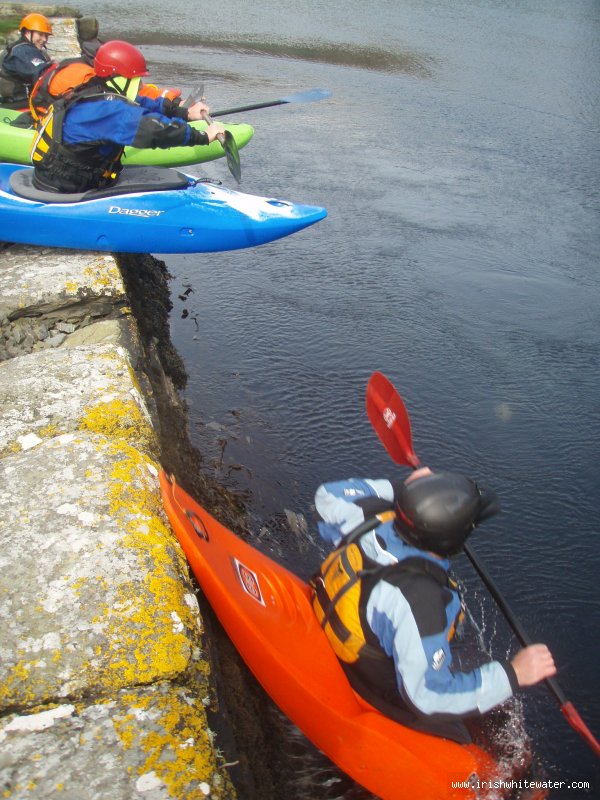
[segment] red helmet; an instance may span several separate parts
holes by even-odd
[[[94,66],[96,75],[100,77],[122,76],[128,79],[148,75],[145,59],[140,50],[128,42],[117,40],[113,40],[102,44],[95,55]]]

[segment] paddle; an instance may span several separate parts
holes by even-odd
[[[229,114],[233,114],[285,104],[294,103],[305,103],[319,101],[327,98],[331,96],[331,91],[322,89],[314,89],[290,95],[280,99],[256,103],[243,106],[228,108],[214,112],[215,117],[222,116]]]
[[[223,148],[226,158],[228,169],[238,184],[241,182],[241,166],[239,152],[236,142],[231,131],[227,131],[217,134],[217,139]],[[204,100],[203,86],[201,85],[194,89],[183,103],[186,108],[201,100]],[[208,113],[204,112],[201,117],[210,125],[213,121],[212,117]]]
[[[413,449],[410,421],[402,399],[390,381],[382,373],[374,372],[367,385],[366,400],[367,414],[382,443],[395,463],[417,468],[420,462]],[[478,557],[469,544],[465,542],[464,551],[489,591],[517,637],[523,646],[528,646],[533,643]],[[554,696],[563,714],[572,728],[584,739],[596,755],[600,758],[600,744],[588,728],[571,702],[567,700],[555,678],[551,677],[544,680]]]
[[[236,142],[231,131],[227,130],[223,133],[217,134],[217,138],[224,150],[228,167],[231,173],[238,184],[241,182],[241,166],[239,152]],[[205,112],[202,115],[203,119],[210,125],[213,121],[212,117]]]

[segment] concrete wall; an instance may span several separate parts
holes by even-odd
[[[213,742],[205,711],[211,700],[210,672],[202,637],[202,621],[183,555],[164,515],[157,483],[158,449],[153,402],[139,382],[140,348],[136,322],[129,312],[122,278],[113,258],[102,254],[15,246],[0,251],[0,491],[0,790],[3,798],[180,798],[231,798],[235,795]]]

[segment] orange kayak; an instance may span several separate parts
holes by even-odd
[[[256,678],[273,700],[314,745],[355,781],[383,800],[442,800],[446,798],[471,798],[491,796],[468,787],[469,780],[487,789],[498,773],[496,764],[486,752],[474,745],[466,746],[409,729],[385,717],[358,696],[350,686],[312,610],[309,586],[298,577],[232,533],[199,505],[163,471],[160,475],[161,491],[166,512],[202,590],[234,645]]]

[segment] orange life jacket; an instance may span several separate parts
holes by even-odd
[[[76,87],[86,83],[96,75],[92,66],[80,58],[71,58],[54,64],[42,74],[31,91],[29,98],[29,104],[31,113],[36,123],[44,116],[55,99],[62,96]]]
[[[30,111],[36,124],[45,115],[53,101],[79,86],[83,85],[95,76],[94,68],[81,58],[71,58],[52,65],[38,80],[32,89],[29,98]],[[172,100],[180,96],[182,90],[176,89],[162,88],[152,84],[141,84],[138,90],[138,94],[155,99],[163,97]]]
[[[181,89],[172,89],[160,87],[153,84],[147,84],[141,83],[138,90],[138,94],[154,99],[162,98],[166,98],[170,100],[174,100],[181,95]]]

